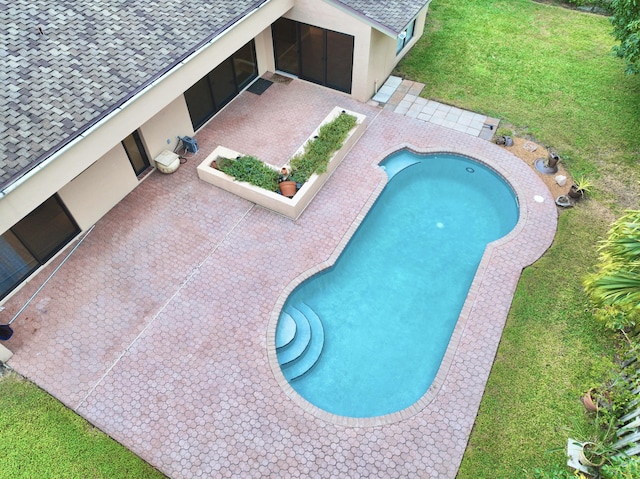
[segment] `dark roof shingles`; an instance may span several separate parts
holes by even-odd
[[[331,0],[337,3],[342,4],[350,10],[358,12],[367,18],[375,24],[379,25],[395,33],[396,35],[401,33],[408,24],[430,0],[387,0],[383,1],[377,0]]]
[[[6,186],[62,142],[76,134],[153,78],[211,35],[219,33],[228,25],[237,21],[265,0],[185,0],[181,1],[143,0],[123,1],[117,0],[91,1],[17,0],[0,4],[0,56],[3,60],[0,73],[0,134],[5,139],[0,144],[0,187]]]

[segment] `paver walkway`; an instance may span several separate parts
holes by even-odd
[[[500,120],[431,100],[426,99],[419,96],[425,85],[421,83],[408,80],[403,80],[399,77],[390,76],[372,100],[373,104],[377,103],[386,109],[405,116],[428,122],[488,140],[492,137],[499,124]]]
[[[454,478],[460,465],[521,270],[539,257],[552,242],[556,225],[556,209],[549,191],[529,167],[501,147],[470,135],[357,102],[336,92],[295,80],[288,85],[276,83],[260,96],[244,92],[197,134],[201,151],[171,176],[155,172],[105,216],[14,325],[15,335],[5,345],[15,353],[9,364],[172,478],[213,477],[395,477]],[[509,179],[517,192],[522,213],[514,232],[487,248],[436,382],[422,400],[387,423],[374,427],[356,427],[317,415],[313,408],[287,390],[272,362],[272,330],[283,296],[299,278],[333,262],[387,180],[377,163],[404,144],[421,151],[456,151],[483,160]],[[368,130],[300,218],[294,222],[198,180],[195,168],[218,143],[277,163],[283,163],[335,105],[367,114]],[[56,265],[56,260],[8,302],[2,317],[10,318]]]

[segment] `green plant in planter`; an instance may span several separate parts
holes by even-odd
[[[229,175],[234,177],[238,181],[243,181],[270,191],[276,191],[278,182],[278,173],[253,156],[244,155],[235,159],[224,158],[220,158],[217,162],[218,169]]]
[[[341,148],[350,131],[354,128],[357,122],[357,117],[343,112],[332,121],[322,126],[317,137],[308,141],[302,153],[290,160],[291,173],[287,175],[286,180],[293,181],[301,185],[307,181],[311,175],[315,173],[320,174],[326,171],[330,159],[334,152]],[[225,158],[219,158],[216,163],[219,170],[233,177],[238,181],[243,181],[270,191],[277,191],[278,183],[285,180],[281,170],[280,174],[267,166],[255,157],[246,155],[235,159]]]
[[[585,196],[593,188],[593,184],[589,180],[582,176],[575,181],[570,190],[569,195],[575,198],[581,198]]]
[[[599,467],[610,462],[612,457],[619,452],[613,446],[616,439],[615,419],[611,417],[607,417],[597,413],[593,421],[588,427],[579,429],[575,433],[578,443],[582,445],[582,455],[581,462],[585,465],[590,465],[594,467]]]
[[[291,159],[290,164],[292,171],[292,180],[302,184],[306,182],[313,173],[321,174],[326,171],[330,159],[334,152],[341,148],[350,131],[357,124],[357,117],[342,112],[337,118],[321,127],[317,137],[307,142],[302,153],[297,155]]]

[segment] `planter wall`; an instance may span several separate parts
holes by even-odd
[[[212,184],[259,205],[293,219],[297,219],[362,135],[365,129],[364,122],[366,116],[350,111],[335,107],[314,132],[312,132],[307,141],[313,139],[318,133],[321,126],[332,121],[343,111],[357,118],[357,124],[350,132],[341,149],[335,152],[328,164],[327,171],[321,175],[313,174],[305,184],[298,191],[293,198],[287,198],[277,193],[268,191],[244,182],[237,181],[232,177],[216,169],[211,167],[211,163],[221,157],[234,158],[244,155],[221,146],[216,148],[197,168],[198,177],[202,180]],[[280,172],[281,166],[268,165],[276,171]],[[304,149],[305,142],[293,156]]]

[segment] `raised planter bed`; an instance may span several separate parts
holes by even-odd
[[[293,219],[297,218],[304,210],[353,146],[364,133],[364,121],[367,116],[335,107],[292,157],[304,150],[305,144],[316,136],[323,125],[332,121],[344,111],[357,118],[357,124],[350,132],[340,149],[334,153],[328,164],[326,172],[320,175],[314,174],[302,186],[292,199],[244,182],[237,181],[232,177],[212,167],[212,162],[222,158],[235,158],[243,154],[221,146],[217,147],[197,168],[198,177],[202,180],[212,184],[257,204]],[[267,165],[278,172],[284,164],[288,164],[288,159],[281,166]]]

